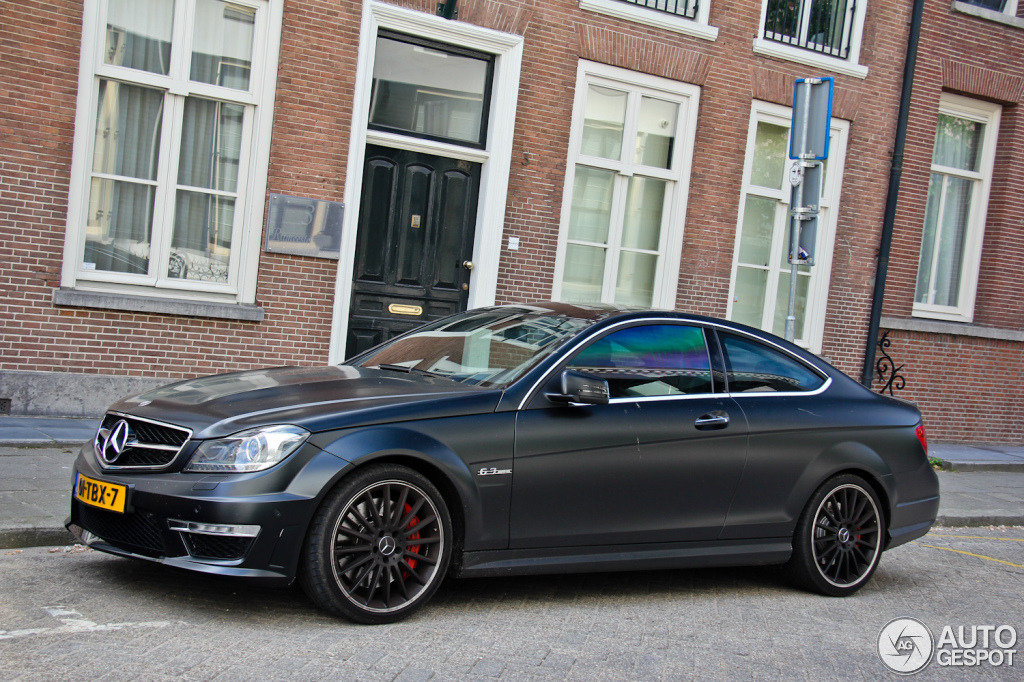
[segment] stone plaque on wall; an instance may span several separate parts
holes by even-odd
[[[284,253],[321,258],[338,259],[340,255],[340,243],[344,203],[326,201],[280,194],[271,194],[265,248],[267,252]]]

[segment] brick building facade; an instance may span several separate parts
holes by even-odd
[[[372,222],[371,172],[382,149],[451,160],[458,171],[477,169],[478,203],[469,224],[472,270],[460,271],[463,306],[558,298],[636,302],[777,326],[784,272],[784,140],[795,78],[826,75],[835,77],[833,148],[826,176],[818,263],[803,277],[799,341],[853,376],[861,374],[912,3],[857,3],[763,0],[682,2],[650,8],[619,0],[460,0],[453,20],[437,17],[437,2],[416,0],[395,3],[334,0],[55,1],[0,4],[0,329],[0,394],[17,414],[98,414],[111,399],[147,384],[260,366],[340,362],[358,341],[360,225]],[[1000,378],[1021,373],[1022,295],[1012,287],[1024,240],[1011,183],[1021,158],[1015,108],[1022,74],[1004,55],[1018,54],[1016,17],[998,23],[982,12],[928,0],[883,325],[909,384],[903,394],[921,403],[933,439],[1018,440],[1023,436],[1008,411],[1022,384]],[[936,118],[943,91],[1002,106],[973,320],[932,322],[913,309]],[[336,254],[299,255],[268,249],[272,196],[346,204]],[[403,56],[427,103],[409,126],[393,123],[381,87],[405,84],[384,70]],[[467,92],[474,77],[442,83],[462,63],[488,70],[480,93]],[[199,201],[208,215],[191,224],[183,218]],[[206,119],[216,142],[197,142]],[[210,150],[209,169],[192,158]],[[443,130],[432,120],[447,111]]]

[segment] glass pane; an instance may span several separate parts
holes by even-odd
[[[153,212],[156,186],[94,177],[91,182],[89,206],[86,230],[86,242],[83,261],[83,269],[146,275],[148,270]]]
[[[483,116],[492,61],[442,51],[383,37],[377,37],[370,111],[370,124],[483,145],[485,122]]]
[[[93,162],[92,167],[93,172],[150,180],[156,180],[158,164],[164,94],[156,90],[104,80],[100,80]]]
[[[667,182],[662,180],[634,176],[629,179],[621,247],[650,250],[654,251],[659,249],[660,237]]]
[[[781,189],[788,151],[789,131],[787,127],[767,123],[759,122],[756,129],[755,143],[750,182],[755,185],[775,189]]]
[[[762,323],[768,272],[766,270],[750,268],[737,266],[736,282],[731,319],[750,326],[760,328]]]
[[[796,37],[799,25],[801,2],[797,0],[768,0],[768,5],[766,10],[765,33],[779,34],[783,36]]]
[[[651,254],[623,251],[620,253],[614,302],[618,304],[648,307],[652,304],[654,283],[658,258],[657,254]]]
[[[773,323],[772,333],[783,337],[785,330],[785,323],[788,312],[790,281],[791,272],[785,271],[779,275],[776,300],[776,306]],[[796,339],[805,339],[807,302],[810,280],[810,275],[798,275],[795,317],[795,325],[794,334]]]
[[[174,8],[174,0],[109,0],[104,55],[104,62],[111,65],[120,66],[166,75],[169,71]]]
[[[577,165],[574,179],[572,208],[570,214],[569,239],[599,243],[607,243],[614,186],[615,173]]]
[[[710,367],[703,331],[699,328],[673,325],[648,325],[628,328],[615,332],[592,343],[575,356],[568,366],[607,379],[611,397],[635,397],[707,393],[712,391]]]
[[[585,303],[600,302],[604,274],[605,256],[606,252],[604,248],[586,246],[574,244],[567,245],[561,300],[570,303]]]
[[[807,391],[816,389],[824,383],[824,379],[795,359],[774,349],[750,339],[719,332],[724,351],[730,392],[799,391]]]
[[[217,0],[196,0],[195,16],[190,76],[191,80],[242,90],[249,90],[256,9]]]
[[[939,209],[945,176],[937,173],[931,173],[923,229],[915,298],[915,302],[924,303],[930,303],[932,299],[931,287]]]
[[[937,165],[947,166],[970,171],[977,171],[984,137],[985,124],[939,113],[938,123],[932,162]]]
[[[941,228],[939,233],[933,275],[933,284],[934,298],[931,302],[938,305],[954,306],[958,304],[965,239],[968,225],[974,181],[961,178],[949,177],[946,182],[945,200],[941,217]]]
[[[670,165],[676,131],[679,105],[645,96],[641,100],[640,114],[634,163],[668,169]]]
[[[178,184],[230,192],[237,192],[237,187],[241,149],[244,106],[190,97],[185,100],[178,177]]]
[[[184,190],[178,190],[177,194],[168,277],[211,282],[226,283],[228,278],[228,270],[235,205],[235,199]]]
[[[847,0],[817,0],[810,3],[810,14],[808,26],[808,42],[821,46],[832,48],[841,47],[847,12]]]
[[[628,93],[594,85],[588,87],[583,134],[580,153],[587,155],[616,160],[621,159],[623,133]]]
[[[772,199],[748,195],[745,202],[743,221],[740,242],[739,262],[747,264],[767,266],[770,258],[776,213],[778,202]]]

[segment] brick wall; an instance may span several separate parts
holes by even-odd
[[[973,326],[1024,332],[1024,296],[1021,292],[1021,264],[1024,260],[1024,202],[1020,201],[1019,180],[1024,169],[1024,131],[1019,104],[1024,93],[1024,62],[1006,57],[1024,52],[1024,30],[952,11],[948,2],[930,0],[926,5],[908,131],[907,145],[884,310],[886,316],[911,319],[939,100],[944,91],[1003,104],[995,165],[987,215]],[[890,353],[903,367],[908,386],[900,395],[920,403],[932,440],[1022,441],[1023,436],[1020,417],[1012,409],[1021,402],[1021,367],[1024,343],[960,335],[893,331]]]

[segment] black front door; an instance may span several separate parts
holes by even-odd
[[[481,164],[368,144],[366,150],[346,354],[348,358],[425,322],[467,309],[467,305]]]

